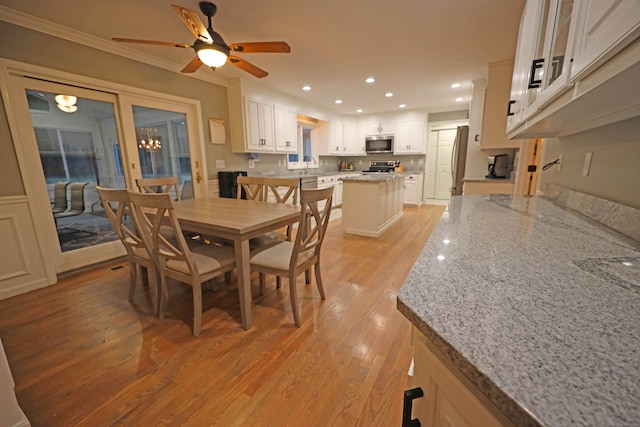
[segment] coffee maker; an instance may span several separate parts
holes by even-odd
[[[509,171],[508,158],[508,154],[502,154],[494,156],[488,156],[488,173],[485,178],[493,178],[495,179],[506,178]]]

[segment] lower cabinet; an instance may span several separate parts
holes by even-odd
[[[404,205],[420,206],[422,204],[423,182],[423,174],[411,174],[404,176]]]
[[[481,392],[471,384],[465,384],[460,377],[461,373],[450,370],[436,353],[430,347],[425,336],[414,327],[413,332],[414,354],[414,377],[416,386],[421,388],[424,396],[413,400],[413,413],[412,418],[419,420],[422,426],[476,427],[487,427],[514,426],[499,410],[484,398],[480,396]]]

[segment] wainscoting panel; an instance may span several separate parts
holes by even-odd
[[[34,225],[31,219],[27,197],[6,197],[0,199],[0,236],[2,236],[0,247],[0,300],[48,285],[44,262],[39,248]]]

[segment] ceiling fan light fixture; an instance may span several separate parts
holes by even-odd
[[[228,47],[227,48],[213,44],[202,43],[195,47],[198,56],[203,63],[208,66],[217,68],[225,64],[227,60],[229,53]]]
[[[66,95],[60,94],[55,96],[55,100],[58,105],[67,106],[73,106],[75,105],[77,101],[77,97],[72,95]]]

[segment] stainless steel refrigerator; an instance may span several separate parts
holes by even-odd
[[[451,165],[452,183],[451,192],[452,196],[461,195],[463,190],[463,180],[465,172],[465,167],[467,151],[467,147],[469,130],[469,126],[458,126],[456,135],[452,151]]]

